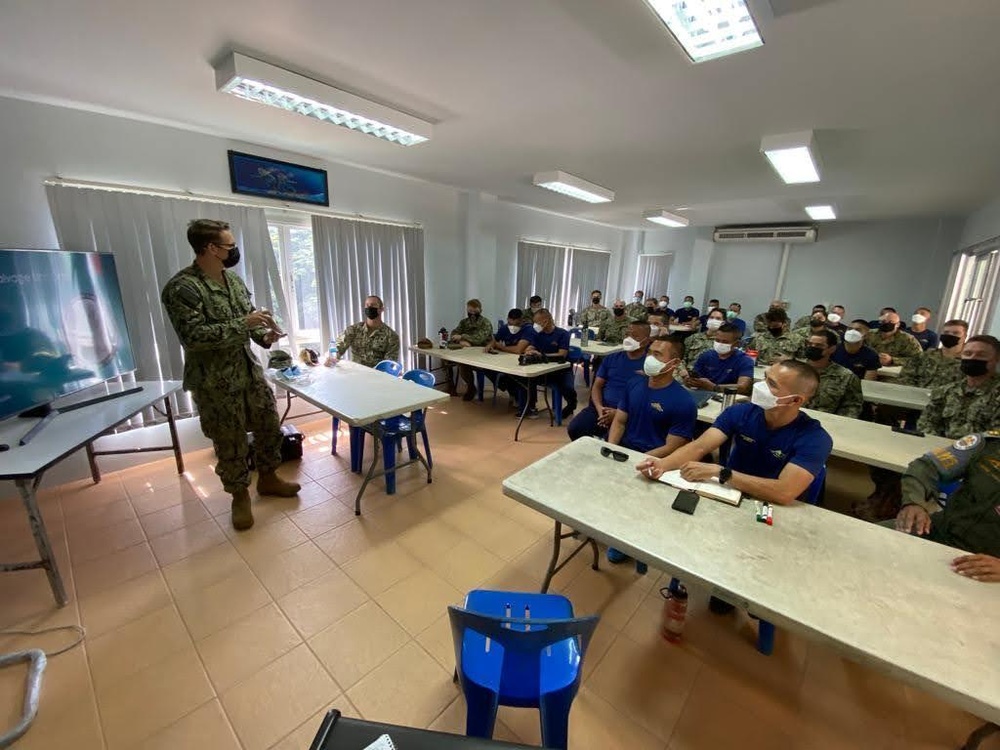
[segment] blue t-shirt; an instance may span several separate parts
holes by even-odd
[[[846,350],[843,344],[837,347],[830,360],[849,369],[860,379],[864,379],[866,372],[879,369],[881,365],[878,352],[864,344],[858,352],[852,354]]]
[[[664,445],[669,435],[676,435],[688,439],[692,438],[697,415],[697,407],[691,394],[677,381],[673,381],[666,387],[654,389],[650,387],[648,378],[643,378],[630,383],[625,403],[621,407],[629,415],[622,441],[622,445],[633,450],[647,452]]]
[[[702,353],[697,359],[692,369],[699,377],[706,378],[717,385],[736,384],[739,377],[754,378],[754,360],[742,351],[735,351],[726,359],[721,358],[714,348]]]
[[[738,318],[728,319],[727,317],[727,322],[737,327],[739,331],[739,335],[741,339],[745,336],[746,332],[746,323],[742,318],[736,317]]]
[[[938,348],[939,342],[939,335],[934,331],[930,329],[926,329],[921,332],[916,332],[911,329],[909,331],[910,335],[917,339],[924,351]]]
[[[537,332],[532,329],[531,345],[541,352],[548,355],[553,355],[561,349],[568,351],[570,344],[570,336],[568,331],[559,327],[555,327],[551,332]]]
[[[767,429],[764,409],[749,403],[739,403],[723,411],[712,425],[731,438],[732,444],[728,465],[732,470],[767,479],[776,479],[787,464],[791,463],[804,469],[815,478],[825,465],[832,449],[832,440],[819,421],[801,412],[793,422],[775,430]]]
[[[498,343],[507,346],[512,346],[518,344],[521,340],[526,340],[531,343],[534,331],[531,326],[521,326],[517,333],[512,333],[509,328],[508,324],[499,325],[494,338]]]
[[[697,308],[692,306],[691,308],[682,307],[677,309],[675,315],[678,323],[686,323],[692,320],[700,318],[700,312]]]
[[[617,408],[623,401],[629,387],[634,380],[646,378],[643,369],[643,358],[631,359],[624,351],[611,354],[602,360],[596,376],[605,380],[602,399],[605,406]]]

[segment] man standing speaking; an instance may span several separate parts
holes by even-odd
[[[250,347],[250,339],[267,349],[283,335],[268,312],[254,309],[247,287],[237,274],[227,270],[240,262],[240,252],[227,222],[197,218],[189,223],[187,237],[195,253],[194,264],[178,272],[165,286],[160,298],[185,351],[183,387],[191,392],[199,410],[203,433],[213,442],[217,458],[216,470],[226,491],[232,495],[232,522],[235,530],[249,529],[254,523],[249,492],[250,477],[247,462],[247,431],[253,432],[256,465],[259,471],[257,490],[260,495],[295,496],[301,485],[283,480],[276,473],[280,458],[281,435],[274,396]]]

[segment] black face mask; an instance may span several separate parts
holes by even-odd
[[[941,334],[939,338],[942,345],[946,348],[952,348],[958,345],[961,340],[959,336],[952,334]]]
[[[774,337],[778,337],[782,335],[784,329],[783,326],[769,326],[768,330]]]
[[[964,375],[972,377],[978,377],[987,374],[988,370],[988,364],[985,360],[969,359],[962,359],[960,363],[961,370]]]
[[[823,358],[824,354],[824,350],[822,347],[814,346],[808,346],[805,350],[805,355],[808,360],[813,361],[817,361]]]
[[[231,268],[238,264],[241,258],[240,250],[238,246],[234,246],[228,250],[228,253],[226,259],[222,261],[224,268]]]
[[[895,331],[896,327],[896,324],[891,322],[881,322],[878,330],[882,333],[889,333]]]
[[[621,308],[614,308],[613,310],[613,314],[617,317],[623,316],[625,311]]]
[[[593,297],[591,302],[595,305],[599,305],[601,301],[601,297]]]
[[[371,320],[377,319],[379,316],[379,308],[375,307],[366,307],[364,311],[367,318]]]
[[[471,320],[476,320],[480,317],[480,313],[479,312],[467,311],[468,318]]]

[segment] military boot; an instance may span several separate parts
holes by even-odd
[[[237,490],[232,493],[232,523],[235,530],[240,531],[248,529],[252,527],[254,523],[251,506],[251,499],[247,488],[244,487]]]
[[[275,471],[265,473],[261,473],[258,477],[257,484],[257,490],[259,495],[268,495],[282,497],[292,497],[296,495],[301,488],[299,483],[286,481],[280,478]]]

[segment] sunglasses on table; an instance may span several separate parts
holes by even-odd
[[[617,462],[623,462],[627,461],[628,457],[626,453],[614,450],[607,447],[602,447],[600,450],[602,456],[606,458],[611,457]]]

